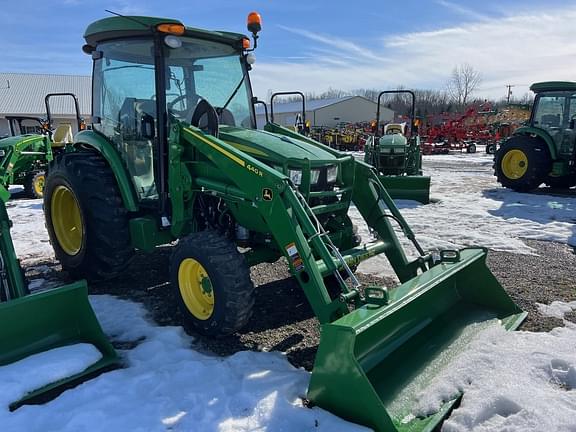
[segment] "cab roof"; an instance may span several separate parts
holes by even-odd
[[[95,46],[101,42],[112,39],[125,38],[141,36],[149,36],[155,33],[156,27],[160,24],[179,24],[184,25],[179,21],[174,19],[157,17],[131,16],[117,16],[102,19],[94,22],[89,25],[84,33],[84,37],[88,45]],[[242,47],[242,39],[247,38],[245,35],[237,33],[218,31],[212,31],[189,27],[185,27],[185,36],[197,37],[200,38]]]
[[[540,92],[555,91],[576,91],[576,82],[560,81],[549,81],[547,82],[543,82],[535,83],[530,86],[530,90],[536,93]]]

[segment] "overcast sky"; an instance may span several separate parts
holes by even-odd
[[[179,19],[189,26],[246,33],[245,16],[252,10],[259,11],[264,19],[252,81],[256,94],[264,98],[268,91],[295,90],[322,92],[330,87],[348,90],[359,88],[389,89],[402,85],[412,88],[443,89],[454,65],[467,62],[482,74],[483,80],[477,96],[498,98],[506,96],[506,84],[514,84],[513,93],[519,97],[528,91],[529,83],[545,80],[576,80],[576,45],[574,39],[576,24],[576,3],[568,1],[498,0],[471,1],[441,0],[420,1],[414,0],[392,1],[382,0],[328,1],[212,0],[208,1],[188,0],[157,1],[147,0],[41,0],[4,1],[0,13],[0,72],[91,74],[91,59],[81,53],[82,35],[89,22],[109,15],[103,9],[110,9],[120,13],[171,17]]]

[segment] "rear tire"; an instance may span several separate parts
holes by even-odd
[[[527,192],[537,188],[541,184],[545,181],[551,169],[551,158],[547,146],[541,139],[521,135],[512,137],[505,142],[496,153],[495,160],[495,174],[498,180],[504,187],[512,189],[519,192]]]
[[[496,144],[492,143],[486,145],[486,153],[489,154],[495,154],[496,152]]]
[[[55,254],[63,269],[69,272],[73,277],[94,280],[106,279],[118,276],[128,264],[134,253],[130,240],[128,213],[123,204],[114,175],[104,158],[98,153],[86,151],[58,154],[50,165],[44,191],[44,209],[46,225]]]
[[[250,278],[249,268],[243,256],[238,251],[234,242],[214,231],[208,230],[192,234],[187,237],[180,239],[172,255],[170,267],[171,280],[178,306],[183,314],[185,324],[202,334],[210,336],[223,336],[236,332],[246,324],[251,317],[255,300],[254,295],[254,286]]]
[[[471,144],[467,146],[467,153],[476,153],[476,146],[475,144]]]

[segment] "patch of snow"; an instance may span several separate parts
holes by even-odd
[[[163,431],[167,430],[237,432],[246,431],[362,431],[367,429],[347,422],[321,409],[304,407],[301,398],[305,397],[310,374],[289,364],[285,356],[279,353],[240,352],[227,358],[204,355],[192,349],[193,340],[179,327],[158,327],[147,321],[145,309],[137,304],[107,296],[91,296],[90,300],[105,332],[115,342],[135,342],[135,348],[120,352],[126,367],[106,373],[62,394],[54,400],[42,405],[23,406],[11,414],[4,403],[0,410],[0,424],[5,432],[84,431],[96,432],[123,431]],[[16,376],[25,383],[42,364],[32,362]],[[6,380],[5,375],[0,370],[0,384]]]
[[[442,432],[492,431],[523,432],[527,430],[565,432],[576,430],[576,325],[568,323],[566,327],[553,329],[550,333],[509,332],[498,326],[491,327],[483,331],[471,345],[470,349],[457,357],[446,371],[434,379],[431,385],[418,396],[419,401],[415,415],[423,416],[436,412],[442,403],[464,393],[461,404],[444,423]]]
[[[35,354],[13,363],[0,367],[0,407],[6,408],[9,404],[17,401],[29,393],[49,384],[74,375],[83,371],[101,359],[102,355],[98,349],[91,344],[82,343],[78,344],[60,347],[47,351]],[[19,430],[26,430],[25,426]]]
[[[566,314],[576,310],[576,301],[571,302],[567,303],[559,301],[554,301],[549,305],[541,304],[537,303],[538,310],[541,314],[545,316],[558,318],[563,319]]]

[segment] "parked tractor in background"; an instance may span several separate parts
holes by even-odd
[[[390,94],[408,94],[411,98],[411,107],[409,119],[409,130],[406,131],[407,124],[389,124],[385,126],[382,134],[378,126],[373,136],[369,137],[365,144],[365,162],[375,167],[379,175],[380,180],[392,198],[416,200],[425,204],[429,203],[430,183],[430,177],[422,175],[422,156],[417,126],[415,122],[415,94],[408,90],[392,90],[380,92],[378,99],[376,125],[380,125],[380,102],[382,96]]]
[[[170,262],[171,285],[187,326],[210,337],[233,333],[248,323],[253,312],[256,293],[250,277],[250,266],[284,257],[323,328],[308,392],[310,402],[377,431],[425,431],[439,423],[459,398],[445,402],[438,414],[420,419],[410,415],[415,402],[412,382],[426,383],[443,368],[428,367],[441,356],[450,356],[467,346],[471,334],[492,323],[514,330],[525,317],[485,266],[486,251],[483,247],[425,253],[371,166],[275,123],[269,121],[261,131],[256,129],[254,103],[248,73],[252,67],[260,23],[259,14],[251,13],[247,22],[254,42],[240,34],[187,27],[177,20],[145,17],[113,17],[94,22],[86,29],[84,51],[93,58],[93,129],[81,131],[50,163],[44,197],[46,225],[57,259],[72,276],[99,279],[122,275],[136,250],[152,252],[155,247],[177,241]],[[377,254],[385,254],[401,283],[398,287],[361,286],[351,268]],[[348,213],[352,204],[376,236],[361,246]],[[414,260],[408,259],[390,222],[397,223],[420,256]]]
[[[44,181],[44,170],[47,163],[52,157],[49,141],[47,124],[41,118],[22,116],[7,116],[10,128],[10,136],[0,140],[0,184],[7,189],[11,185],[22,185],[26,196],[32,198],[41,198]],[[36,128],[36,133],[31,134],[25,132],[24,123],[27,123],[29,128]]]
[[[46,114],[46,119],[26,116],[7,116],[11,136],[0,140],[0,185],[7,189],[11,185],[22,185],[26,196],[32,198],[42,198],[45,180],[45,170],[47,165],[53,158],[53,148],[59,148],[73,140],[72,128],[70,124],[64,123],[52,131],[52,119],[50,107],[50,100],[54,97],[72,97],[75,105],[78,130],[83,127],[79,112],[78,102],[72,93],[52,93],[45,96]],[[31,128],[35,128],[34,134],[26,133]]]
[[[520,192],[528,192],[537,188],[543,183],[553,188],[566,189],[576,185],[576,133],[575,129],[576,113],[576,82],[551,82],[534,83],[530,88],[536,95],[528,124],[515,130],[512,136],[503,143],[495,156],[495,174],[499,182],[505,187]]]

